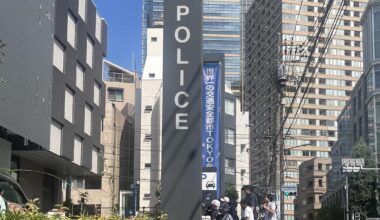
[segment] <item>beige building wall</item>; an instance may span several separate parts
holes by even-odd
[[[133,166],[133,161],[129,161],[121,160],[121,158],[132,158],[127,155],[129,154],[133,154],[133,142],[131,138],[134,134],[133,124],[134,126],[135,102],[135,94],[136,86],[139,86],[139,80],[135,78],[135,74],[105,60],[105,65],[108,65],[109,72],[123,73],[123,76],[128,77],[132,80],[110,78],[105,81],[106,88],[105,117],[103,123],[102,143],[104,146],[104,171],[102,179],[101,200],[102,216],[108,216],[114,211],[119,210],[119,202],[120,188],[129,188],[129,186],[124,186],[133,183],[133,172],[129,172],[130,167],[126,170],[120,167],[124,165],[122,163],[128,163],[123,166],[129,166]],[[111,98],[110,91],[115,90],[122,90],[122,100]],[[124,172],[120,172],[121,168]],[[119,185],[121,184],[125,187]]]
[[[316,216],[317,212],[322,206],[321,199],[323,194],[327,193],[327,180],[326,173],[330,170],[331,166],[331,158],[315,158],[302,163],[299,168],[300,176],[301,176],[300,181],[298,185],[298,189],[297,196],[294,201],[295,217],[296,220],[316,220]],[[288,206],[292,206],[292,204],[287,204]]]

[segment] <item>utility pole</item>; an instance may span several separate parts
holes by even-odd
[[[112,178],[112,188],[111,207],[111,213],[114,213],[115,205],[115,183],[116,185],[115,181],[116,163],[116,152],[117,144],[116,142],[117,138],[116,138],[117,136],[116,131],[117,133],[116,122],[116,107],[114,103],[112,103],[113,111],[113,159]]]
[[[281,182],[282,184],[281,176],[282,178],[281,166],[283,162],[282,159],[282,155],[283,149],[282,151],[283,144],[282,146],[283,140],[283,130],[281,127],[282,116],[283,108],[282,104],[281,104],[283,96],[281,91],[280,90],[278,108],[277,113],[277,117],[279,122],[277,125],[278,129],[278,137],[274,142],[275,148],[273,149],[275,154],[275,188],[276,200],[277,207],[280,207],[280,213],[282,213],[283,207],[282,208],[283,203],[281,197]]]
[[[345,188],[346,204],[346,220],[349,220],[350,219],[349,208],[349,199],[348,195],[349,197],[348,192],[349,188],[348,181],[348,175],[346,175],[345,178]]]
[[[276,125],[276,137],[274,141],[274,145],[275,167],[275,185],[276,203],[280,210],[276,213],[280,213],[280,219],[283,219],[283,213],[284,208],[283,203],[283,197],[281,191],[282,184],[282,180],[283,172],[282,174],[284,147],[284,137],[283,130],[284,130],[282,126],[284,118],[283,117],[284,113],[283,111],[284,107],[283,104],[284,92],[283,90],[286,85],[287,77],[286,69],[282,61],[282,37],[281,33],[278,33],[278,60],[277,79],[276,84],[277,82],[278,96],[277,104]]]

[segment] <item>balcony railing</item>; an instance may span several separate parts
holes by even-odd
[[[105,76],[105,80],[108,81],[113,82],[130,83],[134,83],[134,76],[132,75],[127,75],[126,73],[112,72],[107,72],[109,73]]]

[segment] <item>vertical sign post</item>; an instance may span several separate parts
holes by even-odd
[[[164,210],[168,215],[169,220],[197,220],[201,219],[201,174],[202,170],[201,153],[201,94],[202,74],[201,69],[202,53],[202,9],[201,0],[190,1],[188,0],[165,0],[164,5],[164,39],[163,80],[163,119],[162,123],[163,135],[162,144],[163,148],[162,157],[162,203]]]

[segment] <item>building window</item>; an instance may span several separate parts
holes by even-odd
[[[100,106],[100,102],[101,102],[100,98],[101,86],[99,83],[95,82],[94,85],[94,104],[97,104],[95,105]]]
[[[226,114],[234,116],[235,114],[235,101],[231,99],[227,98],[225,100],[225,112]]]
[[[92,69],[93,65],[93,41],[88,37],[87,36],[87,40],[86,57],[86,62]]]
[[[157,37],[151,37],[151,42],[157,42]]]
[[[108,91],[108,100],[113,101],[118,101],[122,102],[123,100],[123,89],[115,88],[109,88]]]
[[[78,13],[83,20],[85,23],[86,21],[86,14],[87,0],[78,0]]]
[[[81,91],[85,90],[84,89],[84,68],[79,64],[77,64],[76,69],[76,87]]]
[[[155,73],[149,73],[149,78],[155,78]]]
[[[318,185],[319,187],[323,187],[323,180],[321,179],[318,180]]]
[[[150,134],[145,134],[144,142],[145,141],[146,142],[150,142],[152,139],[152,135]]]
[[[82,142],[83,142],[81,137],[80,137],[76,135],[74,139],[74,155],[73,162],[77,164],[77,165],[81,165],[82,161],[82,148],[83,150]]]
[[[75,188],[80,189],[84,189],[85,187],[85,179],[81,177],[76,177],[76,178],[72,180],[72,186],[73,184]]]
[[[150,198],[151,196],[152,195],[148,193],[144,193],[144,198]]]
[[[322,163],[318,163],[318,170],[321,171],[322,171]]]
[[[374,14],[374,20],[373,18],[374,24],[374,53],[375,59],[376,59],[380,58],[380,11],[376,11]]]
[[[75,188],[78,189],[85,189],[85,181],[83,177],[76,177],[71,179],[71,184],[70,188],[75,189]],[[65,189],[66,189],[67,185],[67,180],[63,180],[62,183],[62,188]]]
[[[374,72],[375,78],[375,89],[379,89],[380,87],[380,70],[376,70],[375,68],[375,74]]]
[[[89,135],[91,136],[92,132],[92,107],[87,104],[85,105],[84,120],[84,132]]]
[[[235,130],[234,130],[230,128],[225,128],[225,142],[226,144],[235,145]]]
[[[58,155],[61,155],[62,135],[62,125],[57,122],[53,120],[51,121],[50,140],[50,151]]]
[[[294,220],[294,216],[290,215],[284,215],[284,219],[287,220]]]
[[[101,18],[98,13],[97,15],[96,13],[96,21],[95,32],[95,36],[98,40],[100,43],[102,40],[101,36],[102,34],[102,23]]]
[[[65,102],[64,113],[64,118],[68,121],[72,123],[73,123],[73,119],[74,105],[74,92],[70,89],[66,87],[65,94],[65,99],[64,104]]]
[[[146,105],[145,108],[144,112],[146,113],[150,113],[152,110],[152,106],[150,105]]]
[[[98,173],[99,169],[98,168],[98,154],[99,150],[95,147],[93,147],[92,150],[92,166],[91,171],[95,173]]]
[[[234,160],[230,158],[225,158],[225,172],[226,174],[235,175],[235,167]]]
[[[151,168],[151,163],[145,163],[145,168]]]
[[[294,210],[294,205],[292,204],[284,204],[285,211],[286,210]]]
[[[64,73],[64,47],[56,40],[54,41],[53,50],[53,65],[59,70],[63,73]]]
[[[69,43],[73,48],[76,48],[76,20],[73,15],[69,12],[68,14],[67,25],[67,40]]]

